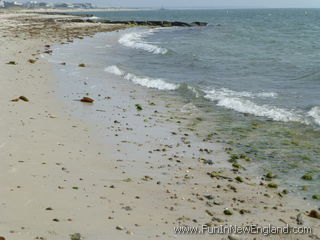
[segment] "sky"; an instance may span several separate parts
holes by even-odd
[[[65,2],[69,3],[76,2],[90,2],[100,7],[134,7],[138,8],[145,7],[159,8],[163,6],[163,7],[168,8],[320,8],[320,0],[47,0],[47,2]]]

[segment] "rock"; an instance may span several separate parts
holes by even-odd
[[[25,101],[25,102],[29,102],[29,99],[28,98],[24,96],[20,96],[19,99]]]
[[[206,158],[203,162],[204,164],[213,165],[213,161],[212,160],[208,160]]]
[[[214,196],[210,195],[205,195],[203,196],[209,200],[214,200]]]
[[[13,102],[18,102],[19,100],[19,98],[15,98],[15,99],[10,100]]]
[[[4,237],[0,236],[0,240],[6,240]]]
[[[319,212],[315,210],[311,210],[308,216],[313,218],[320,219],[320,213]]]
[[[72,240],[81,240],[81,234],[79,233],[75,233],[71,235],[70,238]]]
[[[33,64],[37,61],[33,59],[29,59],[28,61],[29,63]]]
[[[12,65],[16,65],[18,64],[14,61],[10,61],[6,64]]]
[[[185,27],[191,27],[191,24],[186,23],[182,22],[174,21],[176,22],[172,22],[171,24],[172,26]]]
[[[82,63],[77,66],[81,67],[85,67],[87,66],[83,63]]]
[[[91,98],[87,97],[84,97],[79,101],[88,103],[92,103],[95,101]]]
[[[116,225],[116,229],[119,230],[124,230],[124,227],[118,225],[117,227]]]
[[[229,235],[228,238],[230,240],[240,240],[240,239],[237,235],[231,234],[233,235]]]

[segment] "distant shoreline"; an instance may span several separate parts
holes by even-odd
[[[61,13],[68,12],[98,12],[117,11],[147,11],[158,10],[160,9],[152,8],[100,8],[88,9],[72,8],[68,9],[68,8],[59,9],[55,8],[36,8],[32,9],[24,9],[20,11],[28,13],[31,12],[31,13],[36,12],[57,12]]]

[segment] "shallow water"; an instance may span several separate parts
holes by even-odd
[[[235,153],[245,153],[260,165],[260,174],[271,170],[293,190],[301,189],[304,185],[309,187],[308,194],[319,194],[320,178],[320,127],[320,73],[319,69],[320,59],[319,29],[320,10],[298,9],[292,10],[217,10],[106,12],[93,12],[95,16],[115,20],[176,20],[189,22],[196,21],[205,21],[211,24],[207,27],[185,28],[161,28],[153,29],[140,27],[114,33],[100,34],[93,38],[62,48],[61,53],[76,51],[80,46],[83,50],[84,59],[90,62],[100,71],[111,73],[129,82],[149,88],[153,88],[183,97],[187,101],[191,102],[206,113],[204,119],[207,123],[208,132],[215,132],[232,145]],[[309,172],[314,174],[314,181],[303,181],[300,176]]]

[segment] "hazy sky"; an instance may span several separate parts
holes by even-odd
[[[99,6],[131,7],[160,7],[162,6],[166,8],[197,8],[201,7],[212,8],[261,8],[265,8],[263,7],[273,8],[320,8],[320,0],[46,0],[49,2],[91,2]]]

